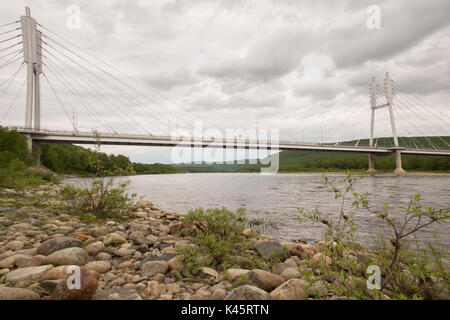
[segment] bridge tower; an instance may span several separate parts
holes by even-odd
[[[42,40],[42,33],[36,29],[36,20],[31,17],[30,10],[28,7],[25,8],[26,14],[20,18],[22,32],[24,61],[27,65],[27,89],[25,115],[25,128],[32,129],[37,131],[40,130],[40,75],[42,72],[42,48],[41,44]],[[40,151],[39,142],[32,140],[29,135],[28,140],[29,148],[32,154],[33,162],[34,166],[39,166],[40,162]]]
[[[393,97],[392,80],[390,76],[389,72],[386,72],[386,76],[384,80],[385,93],[386,97],[386,104],[380,105],[376,105],[376,95],[377,93],[375,77],[372,78],[370,89],[370,102],[371,112],[370,135],[370,146],[373,147],[374,145],[374,136],[375,114],[375,110],[387,107],[389,111],[389,116],[390,120],[394,143],[394,147],[390,148],[395,152],[396,163],[396,167],[393,173],[401,174],[406,172],[402,167],[401,151],[405,148],[400,147],[398,142],[398,138],[393,109]],[[368,173],[372,174],[376,172],[374,164],[374,154],[369,152],[369,166]]]

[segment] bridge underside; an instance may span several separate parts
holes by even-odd
[[[106,145],[137,146],[185,147],[208,148],[253,149],[280,150],[303,150],[333,152],[340,152],[361,153],[383,155],[391,155],[399,151],[403,154],[446,156],[450,156],[450,150],[437,150],[415,149],[393,148],[383,148],[352,146],[317,144],[309,144],[290,142],[280,142],[279,144],[247,141],[242,141],[203,139],[180,139],[178,140],[167,137],[129,136],[123,136],[101,135],[100,140],[101,144]],[[22,132],[27,134],[33,141],[43,143],[85,144],[92,145],[97,141],[93,135],[83,134],[46,134],[27,132]]]
[[[211,138],[207,139],[174,139],[170,137],[138,136],[126,136],[100,135],[98,139],[102,145],[137,146],[200,148],[239,149],[255,149],[283,151],[286,150],[295,150],[333,152],[367,153],[369,157],[369,164],[368,173],[373,174],[376,172],[374,164],[374,159],[375,155],[382,156],[395,155],[396,161],[396,169],[393,171],[398,174],[405,173],[402,167],[402,163],[401,154],[423,155],[428,156],[432,155],[445,156],[450,156],[450,150],[435,150],[405,149],[400,147],[390,148],[383,148],[351,146],[316,144],[309,144],[290,142],[271,143],[253,142],[254,141],[222,140],[218,141]],[[92,134],[49,133],[37,132],[30,130],[17,130],[27,135],[34,165],[40,166],[39,151],[40,143],[84,144],[89,145],[93,145],[97,142],[97,137]]]

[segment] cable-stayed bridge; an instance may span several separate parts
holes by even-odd
[[[362,145],[361,139],[355,139],[351,145],[335,137],[327,137],[328,142],[312,143],[289,141],[255,136],[212,137],[202,133],[195,135],[196,123],[200,121],[214,130],[225,131],[208,118],[191,111],[141,81],[131,78],[35,20],[27,7],[26,14],[16,21],[0,25],[0,90],[1,114],[0,123],[27,135],[34,155],[38,155],[39,144],[43,142],[77,144],[93,144],[98,137],[103,145],[117,145],[216,148],[288,150],[309,150],[365,153],[369,154],[369,171],[374,172],[374,156],[395,154],[397,166],[395,171],[402,174],[401,154],[450,156],[448,111],[440,109],[418,97],[408,93],[386,73],[383,94],[379,96],[379,90],[374,78],[369,85],[370,99],[357,104],[359,109],[345,117],[346,127],[362,122],[361,113],[367,112],[369,116],[366,122],[369,134],[368,145]],[[61,115],[47,128],[41,128],[41,123],[45,118],[43,114],[51,95],[55,105],[62,110]],[[11,125],[9,114],[14,110],[20,109],[21,98],[25,107],[25,125]],[[333,109],[340,111],[339,105],[328,108],[328,112]],[[25,76],[22,83],[19,79],[24,72]],[[35,156],[35,164],[40,162]],[[99,134],[93,134],[94,128]],[[15,83],[18,88],[13,90]]]

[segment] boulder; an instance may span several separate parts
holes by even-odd
[[[52,269],[45,273],[45,274],[41,279],[41,281],[50,280],[59,280],[65,278],[67,275],[67,268],[72,266],[65,265],[67,266],[59,266]]]
[[[321,265],[319,264],[329,265],[332,263],[332,259],[324,254],[319,252],[314,255],[311,261],[313,265]]]
[[[97,260],[103,261],[107,261],[112,259],[112,258],[111,254],[110,254],[106,252],[100,252],[97,256]]]
[[[271,299],[271,295],[265,291],[257,287],[249,285],[244,285],[233,290],[225,299],[226,300],[269,300]]]
[[[88,260],[88,255],[86,251],[81,248],[73,247],[74,248],[69,248],[57,251],[49,255],[46,259],[46,263],[54,265],[78,265],[80,266],[85,264]]]
[[[306,287],[306,283],[304,280],[296,279],[290,279],[285,282],[272,291],[271,294],[272,299],[277,300],[305,300],[308,298],[308,294],[304,290],[305,285]]]
[[[142,265],[147,262],[152,261],[165,261],[167,262],[176,256],[178,255],[176,253],[168,252],[163,252],[160,256],[151,254],[152,255],[149,255],[145,258],[142,261],[141,265]]]
[[[16,265],[16,261],[21,258],[26,259],[30,258],[30,256],[20,254],[17,254],[10,256],[0,261],[0,268],[12,268]]]
[[[298,243],[297,249],[299,249],[308,257],[313,257],[315,253],[314,247],[311,245],[300,243],[299,245]]]
[[[250,284],[267,291],[277,287],[285,281],[281,276],[259,269],[254,269],[249,272],[248,276],[249,280],[249,284]]]
[[[179,284],[175,283],[170,283],[165,285],[167,291],[172,293],[175,294],[181,292],[181,288]]]
[[[105,244],[108,245],[116,245],[126,243],[127,241],[123,236],[117,233],[111,233],[107,235],[104,241]]]
[[[38,281],[42,277],[50,270],[54,267],[50,265],[43,265],[45,266],[31,267],[26,267],[14,270],[5,275],[5,283],[11,286],[20,287],[26,287],[31,284]]]
[[[96,292],[98,285],[96,273],[84,267],[80,267],[79,272],[80,277],[79,282],[79,288],[76,287],[77,283],[76,281],[71,281],[76,274],[68,274],[62,279],[64,280],[59,281],[50,298],[52,300],[90,300]]]
[[[190,297],[190,300],[206,300],[210,299],[211,295],[212,295],[210,291],[205,289],[198,289],[197,292]]]
[[[85,267],[91,270],[93,270],[99,273],[105,273],[111,269],[111,264],[107,261],[94,261],[86,264]]]
[[[217,271],[209,267],[204,267],[201,269],[201,273],[203,277],[212,277],[216,279],[218,279],[219,275]]]
[[[228,279],[232,282],[233,282],[240,277],[250,272],[250,270],[244,269],[232,268],[226,270],[228,277]]]
[[[0,287],[0,300],[38,300],[39,298],[39,294],[31,290],[22,288]]]
[[[269,241],[262,241],[256,244],[255,247],[256,250],[263,258],[268,259],[280,259],[285,260],[283,259],[289,258],[290,255],[288,251],[282,247],[280,243],[277,241],[267,240]]]
[[[320,252],[325,253],[329,250],[337,247],[337,243],[334,241],[326,241],[322,240],[322,241],[317,242],[316,247],[316,252]]]
[[[95,256],[101,252],[105,249],[105,246],[103,242],[101,241],[95,241],[85,246],[84,249],[89,255],[94,256]]]
[[[18,267],[24,267],[39,266],[45,263],[46,257],[42,255],[36,255],[34,256],[24,256],[18,257],[15,261],[15,265]]]
[[[37,249],[37,254],[39,254],[47,256],[53,253],[54,252],[62,250],[68,248],[77,247],[81,247],[83,243],[81,240],[75,238],[69,237],[61,237],[57,238],[51,239],[43,242]]]
[[[285,280],[301,278],[301,273],[296,269],[298,268],[288,267],[280,274]]]
[[[178,258],[179,260],[178,256],[176,256],[174,257],[168,261],[168,267],[170,271],[175,270],[180,270],[182,267],[181,263],[179,263]]]
[[[128,239],[132,240],[134,243],[138,245],[145,244],[147,241],[143,233],[139,231],[133,231],[128,235]]]
[[[144,277],[152,277],[159,273],[164,274],[167,272],[168,268],[168,263],[165,261],[149,261],[142,265],[141,270],[141,276]]]
[[[172,224],[170,227],[170,234],[173,235],[179,235],[187,226],[183,223],[179,222],[179,223]]]
[[[290,264],[284,263],[276,263],[276,264],[272,266],[272,270],[275,274],[279,275],[287,268],[291,267]]]
[[[218,289],[214,291],[210,298],[210,300],[224,300],[226,298],[227,294],[226,290],[222,289]]]
[[[142,300],[142,297],[137,293],[136,289],[132,288],[114,288],[112,289],[105,289],[101,290],[96,294],[93,296],[92,300]]]
[[[22,249],[24,245],[23,242],[19,241],[15,241],[17,240],[13,241],[10,241],[12,242],[8,243],[7,247],[12,250],[15,251]]]

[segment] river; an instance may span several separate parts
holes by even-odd
[[[262,218],[271,222],[262,230],[264,234],[273,236],[282,240],[295,240],[301,238],[313,243],[320,240],[325,227],[308,223],[300,224],[297,218],[299,208],[317,208],[331,218],[337,216],[340,204],[326,188],[320,184],[321,174],[289,174],[267,175],[240,173],[190,173],[188,174],[144,175],[118,178],[122,180],[130,180],[129,190],[154,202],[155,206],[168,211],[186,213],[192,208],[202,207],[207,208],[224,206],[234,210],[245,206],[249,219]],[[356,184],[356,191],[361,192],[368,191],[372,211],[380,209],[387,203],[392,207],[392,211],[398,219],[402,214],[398,207],[407,205],[410,197],[419,192],[423,198],[422,204],[441,209],[450,207],[450,176],[407,176],[377,175],[365,177]],[[357,232],[358,240],[368,246],[372,246],[381,234],[390,235],[392,231],[388,225],[366,209],[355,209],[354,221],[359,228]],[[428,241],[437,239],[444,248],[450,249],[450,234],[448,224],[434,224],[421,231],[418,236],[419,241]],[[71,183],[77,183],[81,179],[66,179]],[[339,178],[345,177],[341,174],[327,174]]]

